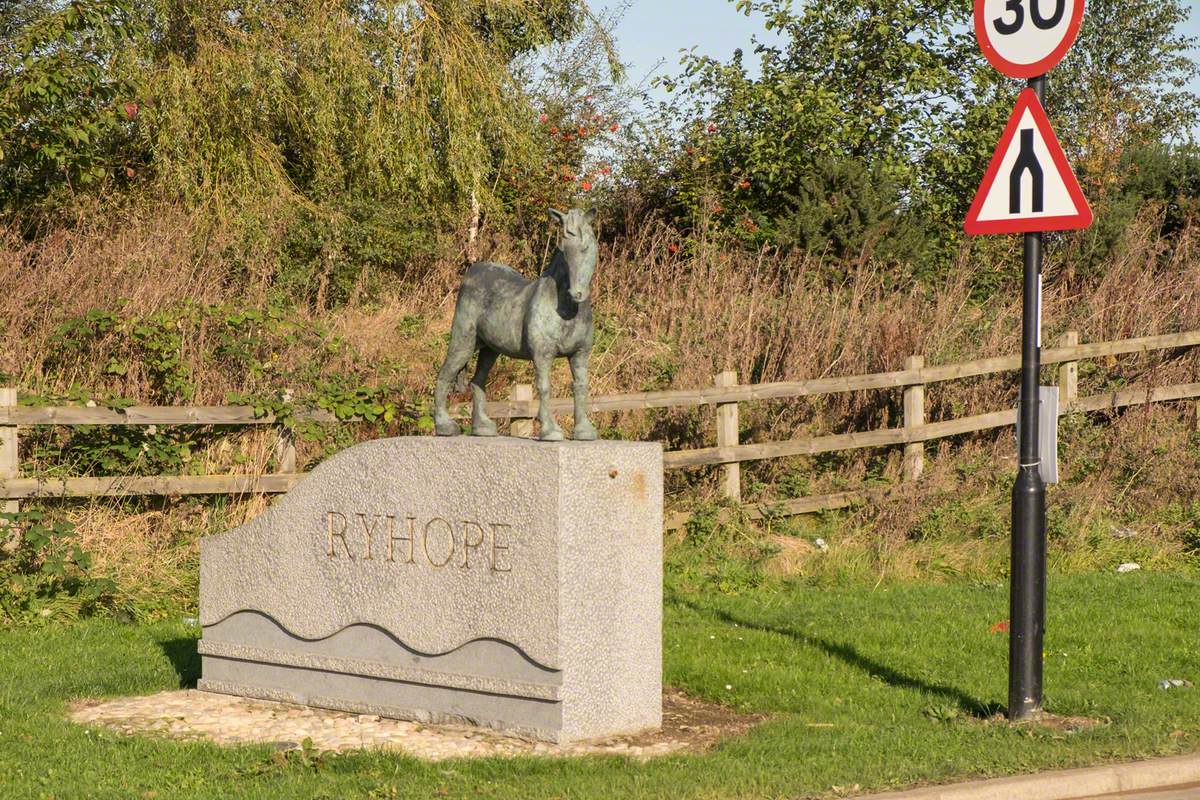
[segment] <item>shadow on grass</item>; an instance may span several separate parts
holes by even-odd
[[[197,649],[197,639],[188,637],[165,640],[158,643],[163,652],[171,663],[179,678],[179,686],[183,689],[191,689],[196,687],[200,672],[200,659]]]
[[[892,687],[915,690],[941,697],[956,703],[964,713],[982,719],[986,719],[1005,710],[1003,704],[983,702],[952,686],[931,683],[905,674],[862,654],[852,645],[806,634],[783,626],[767,624],[738,616],[716,607],[705,606],[687,599],[674,592],[668,592],[668,600],[703,615],[707,615],[744,628],[786,636],[803,645],[819,649],[853,667],[860,670]]]

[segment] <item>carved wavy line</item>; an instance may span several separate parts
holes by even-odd
[[[275,625],[281,631],[295,639],[310,643],[327,641],[352,628],[363,627],[377,630],[400,647],[412,654],[425,658],[437,658],[453,654],[477,642],[492,642],[511,649],[532,666],[547,673],[560,673],[560,670],[544,665],[531,657],[519,646],[507,641],[493,637],[480,637],[470,640],[443,652],[427,653],[414,648],[383,627],[375,623],[363,622],[351,623],[328,635],[314,638],[309,638],[296,634],[269,613],[256,609],[246,609],[234,611],[212,623],[202,626],[207,629],[220,624],[239,614],[250,614],[260,616]]]

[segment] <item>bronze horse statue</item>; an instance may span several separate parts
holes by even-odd
[[[559,441],[564,437],[550,410],[550,372],[555,357],[568,357],[573,378],[574,416],[573,440],[594,440],[598,434],[587,417],[588,365],[594,337],[590,286],[597,260],[597,244],[593,228],[595,210],[571,209],[568,213],[550,208],[549,215],[561,225],[560,243],[546,269],[535,281],[527,279],[508,266],[485,261],[473,264],[460,285],[447,356],[438,374],[435,392],[435,428],[437,435],[452,436],[462,432],[448,414],[447,399],[451,385],[475,351],[479,353],[475,372],[470,382],[473,397],[472,434],[491,437],[497,434],[496,424],[485,413],[487,377],[499,354],[534,362],[539,400],[540,440]]]

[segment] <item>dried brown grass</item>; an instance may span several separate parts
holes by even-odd
[[[726,249],[704,238],[685,240],[666,226],[649,224],[603,249],[595,288],[598,337],[593,362],[593,393],[708,386],[717,372],[734,368],[745,383],[898,370],[907,355],[923,354],[930,365],[1017,352],[1020,337],[1019,253],[1003,245],[964,250],[944,284],[924,286],[868,262],[843,265],[838,272],[806,255]],[[268,246],[247,260],[245,250],[206,234],[196,215],[168,206],[81,223],[30,242],[0,231],[0,334],[5,342],[0,367],[27,390],[61,391],[72,384],[98,386],[101,364],[86,357],[57,372],[46,367],[52,333],[64,319],[121,301],[126,315],[148,315],[184,304],[262,306],[271,295],[276,257]],[[1200,328],[1200,267],[1190,231],[1166,243],[1156,235],[1156,218],[1150,210],[1127,235],[1096,281],[1075,280],[1070,243],[1052,240],[1047,263],[1045,342],[1050,345],[1064,330],[1077,330],[1086,343]],[[449,327],[460,264],[449,259],[401,273],[425,275],[420,281],[365,275],[353,301],[328,313],[298,306],[289,312],[300,324],[317,323],[348,346],[320,363],[322,376],[391,386],[400,405],[427,398]],[[971,435],[930,447],[929,474],[919,487],[901,487],[851,518],[842,543],[848,563],[898,575],[987,571],[995,567],[991,549],[960,543],[915,541],[912,534],[932,508],[960,496],[1003,504],[1012,433]],[[1110,519],[1153,516],[1158,508],[1200,496],[1179,406],[1116,414],[1112,425],[1067,454],[1067,463],[1099,460],[1100,466],[1056,489],[1077,539],[1061,541],[1064,565],[1073,550],[1095,552],[1094,533]],[[222,513],[206,516],[204,503],[135,504],[100,501],[71,510],[88,543],[131,587],[155,580],[194,557],[195,533],[254,514],[262,501],[221,503]],[[899,424],[900,392],[880,391],[741,405],[744,439],[765,441]],[[844,488],[868,480],[896,485],[900,454],[894,449],[765,462],[745,468],[747,494],[761,498]],[[1081,395],[1127,385],[1159,385],[1196,381],[1198,354],[1175,352],[1109,359],[1081,369]],[[599,422],[627,438],[661,438],[670,448],[712,445],[711,408],[603,415]],[[999,410],[1015,400],[1014,374],[932,385],[926,412],[934,420]],[[186,330],[182,355],[197,388],[195,403],[222,403],[228,392],[251,389],[249,375],[231,374],[206,359],[208,330]],[[272,439],[263,431],[225,440],[196,455],[212,472],[265,469]],[[532,275],[542,247],[498,238],[481,244],[482,257],[508,261]],[[711,470],[672,475],[672,494],[711,495]],[[530,380],[528,364],[502,361],[493,379],[493,396],[505,396],[512,382]],[[973,294],[995,261],[1010,263],[1005,288],[981,303]],[[1167,556],[1180,553],[1180,523],[1154,523],[1147,529]],[[278,353],[280,373],[312,361],[311,341],[299,340]],[[112,388],[129,397],[147,398],[144,371],[135,367]],[[556,393],[568,392],[569,376],[564,363],[556,368]],[[804,551],[801,565],[827,556]],[[301,462],[322,455],[310,447]]]
[[[170,205],[147,212],[132,212],[115,222],[81,213],[79,225],[56,230],[32,241],[23,241],[14,230],[0,230],[0,282],[6,288],[0,303],[6,347],[0,355],[0,370],[36,381],[50,376],[40,375],[37,368],[46,353],[49,339],[62,319],[81,315],[93,308],[112,308],[122,300],[131,312],[148,315],[185,302],[214,303],[236,295],[230,283],[231,264],[213,254],[221,249],[218,243],[197,248],[195,218]],[[86,376],[52,376],[57,382]]]
[[[930,365],[1014,352],[1020,347],[1018,255],[964,249],[949,279],[935,287],[912,282],[871,263],[850,263],[837,272],[806,255],[731,249],[703,239],[686,241],[665,225],[649,224],[603,251],[595,291],[600,332],[593,367],[594,393],[710,385],[715,372],[735,368],[743,381],[762,382],[900,369],[906,356],[922,353]],[[11,231],[0,231],[0,332],[7,346],[0,353],[0,370],[41,388],[94,381],[96,364],[80,363],[75,374],[49,373],[43,367],[53,332],[61,322],[96,308],[121,308],[128,316],[148,316],[187,304],[263,307],[270,295],[276,267],[269,262],[278,255],[268,249],[249,257],[234,242],[218,241],[197,215],[168,205],[109,216],[81,214],[80,223],[27,242]],[[1094,284],[1070,283],[1069,247],[1051,248],[1045,297],[1047,344],[1066,328],[1080,331],[1083,341],[1102,341],[1200,327],[1200,273],[1189,233],[1167,243],[1154,235],[1156,218],[1148,211]],[[356,301],[325,313],[297,305],[290,312],[298,322],[319,322],[350,345],[348,356],[328,363],[329,374],[359,373],[365,382],[378,378],[378,366],[403,364],[413,375],[400,391],[423,392],[441,356],[438,338],[448,330],[461,264],[447,260],[400,272],[424,276],[416,281],[366,274]],[[1011,390],[1011,379],[948,383],[932,389],[932,416],[996,409],[998,386]],[[206,330],[186,330],[183,356],[198,386],[198,400],[219,402],[228,389],[244,388],[245,376],[225,375],[204,362]],[[794,402],[790,406],[820,405],[849,424],[886,423],[890,407],[873,392]],[[542,248],[498,239],[482,244],[483,257],[506,261],[530,275]],[[971,299],[978,274],[991,267],[980,259],[1012,260],[1010,287],[981,303]],[[280,371],[312,357],[299,342],[295,352],[279,352]],[[498,385],[527,374],[520,365],[501,362]],[[133,380],[123,388],[130,397],[146,396],[146,387]],[[771,427],[804,418],[781,413]],[[566,368],[560,364],[559,389],[567,386]]]

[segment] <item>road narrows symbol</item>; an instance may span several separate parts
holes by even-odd
[[[1044,212],[1044,200],[1045,188],[1044,173],[1034,150],[1034,128],[1020,130],[1020,152],[1010,174],[1009,202],[1011,215],[1021,214],[1021,182],[1024,172],[1029,171],[1032,178],[1032,213],[1040,213]]]

